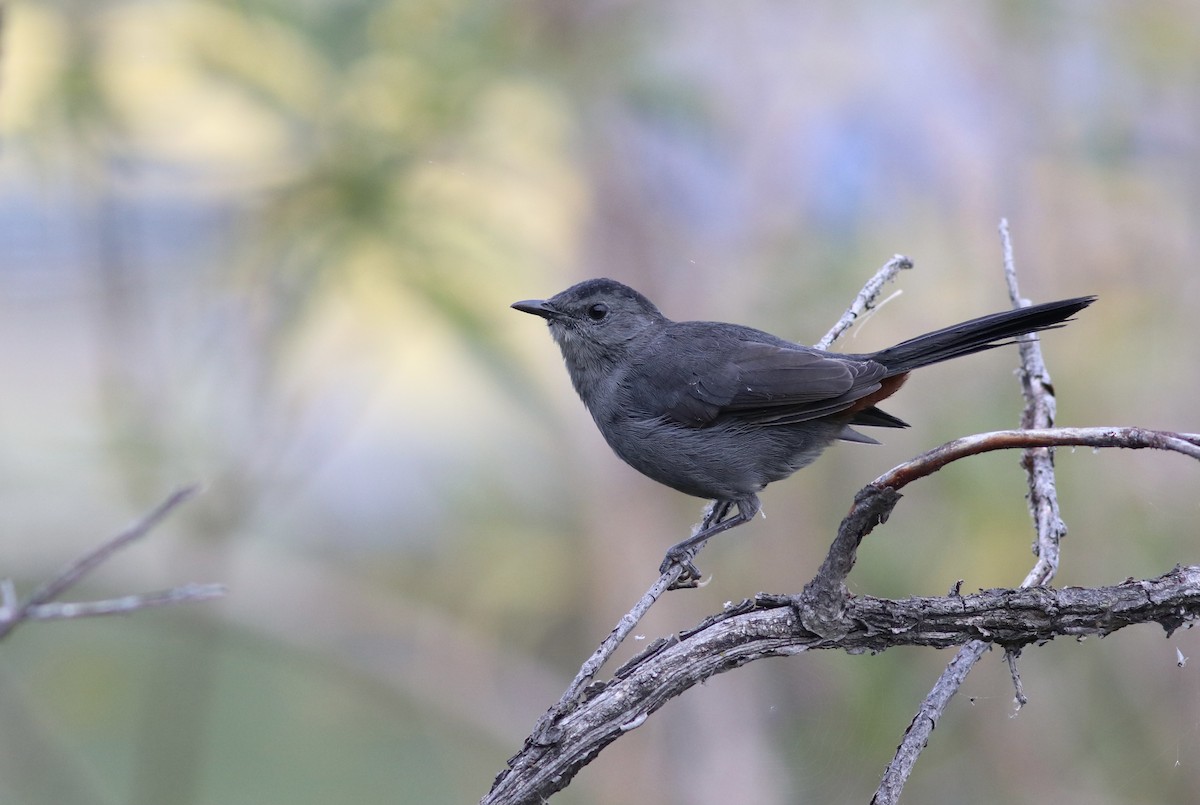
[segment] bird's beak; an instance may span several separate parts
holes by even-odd
[[[539,316],[548,320],[554,319],[560,317],[561,313],[553,307],[545,300],[526,300],[513,303],[511,307],[519,311]]]

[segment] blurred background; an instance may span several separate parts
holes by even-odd
[[[610,454],[574,393],[544,324],[507,306],[603,274],[634,284],[672,317],[736,320],[811,344],[827,330],[866,278],[895,252],[913,257],[899,296],[837,346],[857,353],[1007,306],[996,223],[1010,219],[1024,294],[1038,301],[1094,292],[1101,302],[1043,341],[1064,425],[1137,425],[1200,432],[1200,271],[1200,5],[1185,2],[927,3],[376,0],[48,0],[7,3],[0,63],[0,571],[24,592],[186,483],[202,481],[207,492],[92,577],[74,597],[102,597],[202,580],[229,584],[225,601],[122,618],[23,626],[0,649],[0,801],[22,805],[475,802],[601,638],[653,580],[662,552],[700,518],[703,504],[643,479]],[[1145,626],[1084,644],[1062,640],[1026,651],[1021,668],[1030,703],[1017,715],[1001,654],[988,655],[947,712],[906,791],[906,802],[1186,803],[1200,790],[1200,658],[1197,636]],[[905,650],[874,657],[827,653],[751,665],[687,693],[608,749],[554,800],[566,803],[864,802],[949,652]],[[846,444],[763,496],[766,514],[704,552],[705,589],[668,595],[637,630],[647,639],[668,634],[757,591],[794,592],[812,575],[855,490],[895,464],[957,435],[1014,426],[1021,411],[1013,349],[923,370],[886,408],[916,426],[875,447]],[[1019,584],[1033,559],[1017,454],[995,454],[953,466],[909,489],[887,526],[871,535],[851,580],[855,593],[896,596]],[[1057,466],[1068,537],[1058,584],[1104,585],[1199,561],[1200,467],[1176,455],[1061,450]]]

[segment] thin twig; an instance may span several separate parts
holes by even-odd
[[[871,801],[871,805],[880,805],[897,802],[905,784],[932,732],[949,702],[960,688],[968,673],[989,648],[991,644],[978,640],[972,640],[961,647],[941,675],[918,709],[892,759],[885,770],[883,777]]]
[[[684,572],[684,565],[674,562],[646,592],[628,613],[623,616],[616,626],[583,665],[559,700],[540,717],[533,730],[531,737],[536,744],[555,743],[557,733],[555,722],[569,711],[587,685],[591,683],[599,669],[603,667],[652,606],[666,591],[677,589],[677,584]],[[698,534],[720,519],[729,507],[714,499],[707,507],[702,521],[693,527],[693,535]],[[693,547],[693,555],[701,550],[707,542],[702,542]],[[693,582],[688,583],[689,587],[701,586]]]
[[[894,278],[900,271],[913,268],[913,263],[908,257],[901,255],[894,255],[863,287],[850,306],[838,321],[814,347],[821,349],[827,349],[862,315],[871,309],[875,301],[882,292],[883,286]]]
[[[1182,433],[1134,427],[1089,427],[1083,428],[1018,429],[997,431],[962,437],[943,444],[911,460],[896,466],[873,481],[872,485],[898,490],[918,479],[933,474],[951,462],[969,456],[997,450],[1062,446],[1139,449],[1151,448],[1176,452],[1200,460],[1200,433]]]
[[[79,581],[90,571],[105,561],[114,553],[126,545],[142,537],[161,522],[172,510],[198,493],[199,487],[194,485],[179,489],[152,510],[119,534],[73,562],[61,570],[59,574],[37,588],[25,602],[24,607],[36,606],[53,600]]]
[[[1067,530],[1058,506],[1053,451],[1049,448],[1035,448],[1023,452],[1022,465],[1025,469],[1029,491],[1028,503],[1036,534],[1033,550],[1038,559],[1021,585],[1049,584],[1057,573],[1059,562],[1059,546]],[[1020,425],[1025,429],[1054,428],[1056,414],[1056,400],[1051,379],[1040,348],[1040,342],[1034,335],[1019,339],[1021,366],[1018,372],[1025,404]],[[1007,219],[1002,219],[999,227],[1004,257],[1004,271],[1010,297],[1014,307],[1026,306],[1030,303],[1020,295]]]
[[[25,615],[25,620],[57,620],[131,613],[143,609],[216,599],[225,595],[228,589],[224,584],[214,583],[205,584],[193,583],[160,591],[122,596],[117,598],[82,602],[54,602],[37,605],[28,609]]]
[[[92,602],[52,603],[60,596],[122,548],[144,536],[155,527],[175,508],[198,493],[199,486],[190,486],[178,490],[140,519],[123,531],[65,567],[56,575],[37,588],[25,601],[18,604],[10,580],[0,586],[0,640],[21,623],[30,620],[46,620],[128,613],[143,608],[213,599],[224,594],[224,585],[187,585],[163,591]]]
[[[621,618],[616,626],[583,665],[559,700],[543,714],[535,724],[530,740],[539,745],[555,743],[558,739],[558,731],[555,724],[577,701],[584,688],[594,679],[595,675],[637,625],[649,609],[675,582],[684,570],[681,565],[675,565],[660,577],[628,612]]]
[[[1029,701],[1025,695],[1019,671],[1018,662],[1020,654],[1020,648],[1010,648],[1005,651],[1005,659],[1009,669],[1014,689],[1014,696],[1017,710],[1019,710]]]

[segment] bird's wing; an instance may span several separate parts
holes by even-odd
[[[635,371],[640,377],[629,387],[643,390],[634,404],[685,425],[703,427],[723,418],[753,425],[785,424],[810,420],[843,411],[879,389],[887,367],[861,357],[844,357],[793,344],[753,330],[739,330],[696,342],[696,332],[667,333],[652,352],[657,360],[640,363]]]

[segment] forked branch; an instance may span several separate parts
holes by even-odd
[[[39,587],[23,601],[18,600],[13,584],[9,579],[0,580],[0,640],[22,623],[37,620],[55,620],[128,613],[154,607],[209,600],[223,596],[227,590],[222,584],[190,584],[162,591],[128,595],[106,600],[82,602],[59,602],[55,600],[121,549],[145,536],[178,506],[195,495],[199,487],[191,486],[176,491],[154,509],[123,531],[66,566],[59,573]]]

